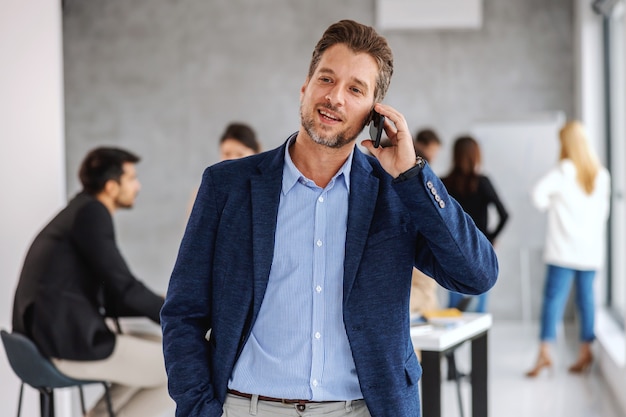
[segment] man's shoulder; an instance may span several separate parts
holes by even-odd
[[[96,230],[104,231],[109,234],[113,227],[113,219],[111,214],[107,208],[95,197],[84,193],[80,193],[69,201],[66,207],[57,217],[56,221],[58,225],[68,228],[68,231],[80,231],[81,234],[92,233]]]
[[[60,229],[64,229],[71,227],[78,215],[83,215],[83,213],[95,213],[95,215],[100,215],[108,213],[103,204],[93,197],[81,192],[72,198],[64,207],[59,210],[45,226],[42,231],[43,235],[51,231],[55,233],[59,233]]]
[[[284,160],[284,147],[282,144],[280,147],[243,158],[219,162],[206,168],[204,175],[219,178],[220,182],[224,181],[228,182],[232,180],[236,181],[242,179],[255,175],[264,174],[274,171],[282,171]]]
[[[107,208],[95,197],[87,193],[81,192],[68,202],[65,210],[77,216],[85,216],[111,218],[111,215]]]

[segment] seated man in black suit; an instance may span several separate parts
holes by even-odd
[[[74,378],[106,380],[113,382],[111,390],[114,410],[124,416],[158,416],[161,411],[173,409],[173,404],[167,394],[167,380],[163,362],[161,342],[137,335],[119,334],[109,327],[107,317],[144,316],[158,323],[163,297],[154,293],[133,276],[117,247],[112,216],[117,209],[132,207],[140,186],[134,166],[140,159],[130,152],[115,148],[98,148],[88,154],[81,165],[79,175],[83,188],[43,229],[34,240],[26,256],[14,300],[13,319],[13,330],[26,335],[34,341],[45,356],[49,357],[62,372]],[[107,416],[105,402],[101,399],[87,415],[94,416]]]

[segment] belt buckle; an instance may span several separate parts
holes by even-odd
[[[302,412],[306,410],[306,405],[307,401],[305,400],[296,400],[298,401],[287,400],[283,398],[284,399],[281,399],[282,404],[289,405],[295,405],[295,407],[298,411]]]

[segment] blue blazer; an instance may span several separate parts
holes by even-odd
[[[351,171],[343,291],[343,317],[364,399],[373,417],[416,417],[420,415],[418,384],[421,372],[410,338],[409,303],[412,269],[414,265],[448,289],[467,294],[482,294],[494,285],[498,270],[497,259],[490,243],[447,192],[438,177],[426,166],[419,175],[395,184],[375,158],[363,154],[356,148]],[[171,395],[177,404],[177,417],[220,417],[227,392],[227,384],[235,363],[251,331],[263,300],[272,264],[277,214],[282,182],[285,146],[243,159],[220,163],[206,169],[180,248],[161,315],[165,359]],[[204,337],[211,330],[209,340]]]

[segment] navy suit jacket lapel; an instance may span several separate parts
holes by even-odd
[[[372,173],[372,168],[363,153],[356,149],[355,150],[351,172],[349,204],[347,226],[346,247],[344,265],[344,294],[343,298],[344,306],[347,301],[359,267],[373,217],[378,193],[379,181]]]
[[[266,290],[273,258],[276,226],[276,222],[282,185],[285,145],[268,153],[258,166],[258,175],[251,177],[252,233],[252,242],[254,258],[254,291],[253,320],[255,320],[259,310]]]

